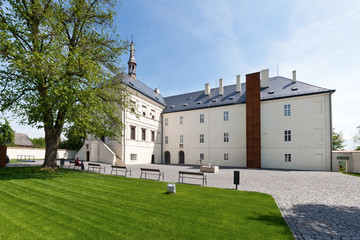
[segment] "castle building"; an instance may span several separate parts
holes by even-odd
[[[158,89],[152,89],[141,82],[136,77],[136,64],[132,42],[131,47],[128,72],[120,74],[116,77],[131,95],[132,100],[136,105],[137,117],[132,112],[124,112],[121,116],[125,125],[121,139],[115,140],[104,138],[102,140],[89,137],[76,156],[81,159],[94,162],[103,162],[113,164],[136,164],[151,163],[199,165],[204,164],[239,167],[314,170],[332,171],[332,137],[331,96],[336,91],[311,85],[297,80],[295,70],[292,79],[285,78],[280,76],[269,77],[269,69],[246,75],[245,81],[241,82],[240,75],[236,76],[235,85],[223,86],[223,79],[219,79],[219,87],[211,89],[210,84],[205,84],[204,90],[174,96],[162,97]]]

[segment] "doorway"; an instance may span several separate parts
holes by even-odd
[[[87,151],[86,154],[86,161],[90,161],[90,151]]]
[[[165,164],[170,164],[170,152],[168,151],[167,150],[164,154],[165,160]]]
[[[155,155],[152,155],[151,159],[151,163],[154,164],[155,162]]]
[[[185,164],[185,156],[184,151],[179,151],[179,164]]]

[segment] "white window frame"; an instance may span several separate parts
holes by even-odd
[[[183,144],[183,135],[180,135],[180,144]]]
[[[168,144],[168,136],[165,136],[165,144]]]
[[[200,153],[200,161],[203,161],[204,159],[204,153]]]
[[[165,126],[168,126],[169,122],[168,118],[165,118]]]
[[[137,154],[130,154],[130,160],[135,161],[137,160]]]
[[[224,142],[229,142],[229,133],[224,133]]]
[[[200,114],[200,123],[204,123],[204,114]]]
[[[224,116],[223,117],[224,121],[229,121],[229,112],[228,111],[224,111]]]
[[[289,104],[285,104],[284,107],[284,116],[291,116],[291,105]]]
[[[145,128],[141,128],[141,139],[142,141],[146,141],[146,137],[147,133],[145,132],[147,132]]]
[[[287,142],[291,142],[291,130],[285,130],[284,133],[284,141]]]
[[[130,139],[132,140],[136,140],[136,126],[130,126]],[[133,138],[132,131],[134,128],[134,136]]]
[[[291,162],[291,154],[285,154],[285,162]]]
[[[180,125],[184,124],[183,123],[183,117],[181,115],[180,120]]]
[[[199,137],[199,141],[200,143],[204,143],[204,134],[200,134]]]
[[[155,131],[152,130],[151,133],[151,141],[154,142],[155,142]]]
[[[228,161],[229,159],[229,153],[224,153],[224,161]]]

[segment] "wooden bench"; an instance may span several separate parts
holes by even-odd
[[[88,163],[88,170],[86,171],[89,171],[91,167],[92,168],[94,172],[95,170],[95,168],[99,170],[99,174],[102,168],[103,169],[105,174],[105,167],[103,167],[98,163]]]
[[[160,181],[160,177],[162,176],[163,181],[164,179],[164,172],[161,172],[160,169],[155,169],[145,168],[141,168],[141,173],[140,178],[142,178],[142,175],[144,172],[145,176],[145,180],[146,178],[146,174],[149,174],[158,175],[158,181]]]
[[[202,186],[207,185],[207,178],[204,172],[191,172],[183,171],[179,171],[179,177],[178,181],[180,184],[180,180],[181,178],[181,183],[183,183],[184,178],[203,179],[202,180]],[[189,176],[183,176],[185,175],[191,175]]]
[[[110,175],[112,175],[113,170],[115,169],[115,175],[116,173],[116,176],[118,171],[122,171],[125,172],[125,178],[128,172],[130,173],[130,177],[131,175],[131,169],[128,169],[128,168],[124,166],[113,165],[112,164],[111,169],[112,167]]]
[[[69,167],[67,168],[69,168],[73,165],[74,170],[76,167],[83,169],[84,168],[81,168],[83,165],[84,160],[79,161],[80,163],[80,165],[76,165],[76,164],[75,160],[69,160]]]

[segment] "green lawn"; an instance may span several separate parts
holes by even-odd
[[[360,177],[360,174],[358,173],[350,173],[342,172],[345,174],[355,176]]]
[[[272,197],[266,194],[188,185],[176,184],[177,194],[166,194],[166,183],[154,181],[112,176],[62,169],[55,172],[43,171],[36,167],[0,168],[0,239],[293,239],[292,235]]]

